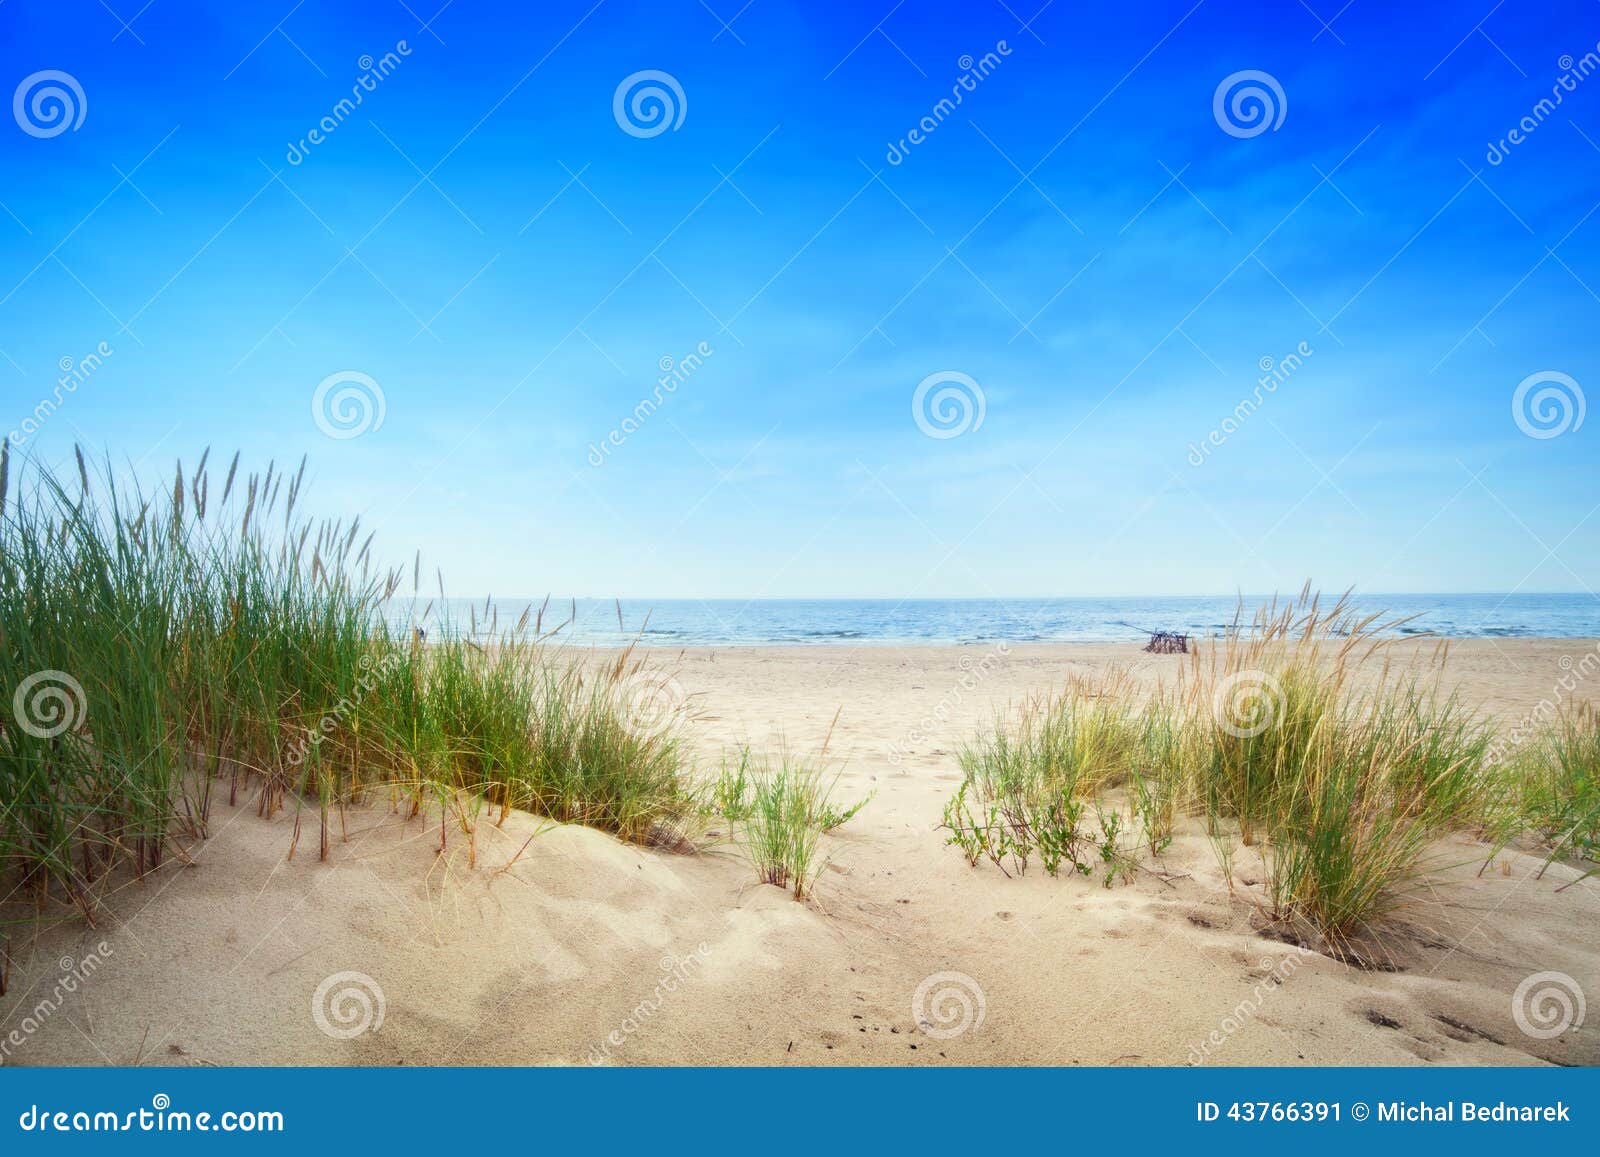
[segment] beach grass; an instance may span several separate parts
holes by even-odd
[[[1059,694],[1032,698],[962,747],[958,757],[964,779],[943,815],[949,842],[959,846],[972,864],[986,858],[1003,869],[1024,872],[1035,853],[1051,876],[1065,868],[1091,876],[1097,861],[1107,866],[1107,880],[1127,869],[1125,836],[1136,835],[1157,851],[1170,839],[1181,781],[1169,763],[1175,756],[1171,723],[1155,705],[1138,706],[1126,675],[1113,673],[1099,682],[1074,680]],[[1131,787],[1136,800],[1136,824],[1125,824],[1122,813],[1104,803],[1110,791]]]
[[[803,899],[819,867],[820,825],[814,822],[823,790],[820,770],[784,755],[775,768],[765,768],[754,777],[750,801],[741,828],[741,845],[762,883],[791,888],[796,899]]]
[[[1345,597],[1326,603],[1307,588],[1293,601],[1269,604],[1194,650],[1176,680],[1140,694],[1120,676],[1025,704],[977,736],[959,755],[964,779],[945,811],[945,827],[969,860],[1023,871],[1036,851],[1052,875],[1064,864],[1087,876],[1105,864],[1105,880],[1130,877],[1135,856],[1158,860],[1182,814],[1201,816],[1231,887],[1239,845],[1261,852],[1265,914],[1274,922],[1337,947],[1365,934],[1425,876],[1440,836],[1469,829],[1501,843],[1537,817],[1556,849],[1594,846],[1596,734],[1592,713],[1573,717],[1530,756],[1540,767],[1524,800],[1513,799],[1511,779],[1492,768],[1493,729],[1438,683],[1444,650],[1409,665],[1394,661],[1390,650],[1401,622],[1356,612]]]
[[[1430,847],[1446,832],[1469,825],[1492,811],[1498,782],[1485,765],[1493,737],[1491,729],[1438,687],[1443,649],[1416,666],[1396,666],[1389,653],[1401,621],[1356,612],[1345,598],[1326,605],[1307,589],[1294,602],[1262,607],[1251,621],[1193,656],[1187,672],[1187,699],[1180,707],[1197,731],[1191,777],[1215,841],[1261,844],[1271,916],[1288,924],[1308,924],[1327,940],[1340,943],[1363,931],[1399,900],[1419,875]]]
[[[825,743],[816,757],[801,757],[782,745],[774,756],[756,755],[748,745],[741,745],[730,755],[725,753],[718,773],[700,793],[703,813],[726,818],[733,829],[735,842],[761,882],[791,890],[796,900],[805,898],[824,862],[821,836],[851,821],[871,800],[872,794],[848,804],[837,803],[834,797],[841,773],[828,767]]]
[[[346,804],[381,790],[408,816],[437,811],[441,848],[458,832],[474,856],[479,818],[520,807],[643,842],[688,811],[683,748],[671,725],[640,727],[630,713],[626,684],[641,662],[627,652],[598,671],[549,645],[540,610],[504,626],[494,619],[435,624],[435,641],[390,623],[384,612],[407,584],[404,572],[378,567],[360,522],[316,521],[300,513],[305,469],[242,474],[237,456],[223,473],[207,457],[150,492],[105,463],[95,468],[80,454],[68,477],[4,453],[0,463],[0,681],[10,698],[0,729],[0,874],[40,897],[61,896],[93,918],[95,883],[122,866],[141,876],[207,833],[219,792],[235,805],[249,792],[262,816],[294,809],[293,854],[311,820],[321,857],[340,833]],[[421,560],[409,568],[415,610]]]
[[[1585,703],[1558,716],[1533,742],[1507,762],[1508,774],[1530,828],[1548,846],[1547,865],[1565,856],[1579,862],[1600,863],[1600,711],[1591,704]],[[1598,867],[1589,869],[1586,876],[1600,871]]]

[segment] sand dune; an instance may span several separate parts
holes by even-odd
[[[673,657],[698,713],[689,735],[706,754],[737,740],[814,750],[842,707],[831,750],[845,763],[841,794],[877,798],[826,842],[830,858],[809,904],[755,882],[746,864],[728,849],[691,857],[628,846],[588,829],[552,828],[520,813],[480,839],[475,870],[458,831],[440,856],[437,824],[399,820],[381,799],[350,812],[348,836],[321,865],[310,840],[288,861],[292,816],[263,822],[251,806],[219,809],[212,838],[178,865],[112,895],[97,929],[69,921],[15,938],[13,989],[0,1003],[7,1064],[1411,1064],[1600,1064],[1597,1024],[1549,1040],[1523,1033],[1513,1015],[1512,994],[1531,973],[1560,972],[1600,996],[1600,879],[1557,890],[1578,874],[1558,865],[1537,881],[1533,857],[1511,853],[1480,876],[1484,848],[1460,837],[1440,847],[1437,879],[1388,925],[1388,972],[1362,969],[1261,936],[1251,884],[1232,896],[1198,827],[1184,828],[1162,867],[1126,886],[969,867],[934,828],[959,776],[952,755],[961,738],[1010,699],[1118,661],[1144,681],[1170,676],[1180,660],[1109,645],[1013,645],[1006,653],[981,647],[838,647],[696,650]],[[1468,699],[1513,720],[1557,687],[1562,659],[1594,649],[1595,641],[1505,640],[1455,643],[1447,669]],[[62,995],[61,981],[94,961],[93,972]],[[1257,878],[1242,852],[1240,877]]]

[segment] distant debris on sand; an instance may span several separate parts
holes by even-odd
[[[1147,652],[1160,654],[1179,653],[1187,653],[1189,636],[1187,634],[1164,631],[1152,632],[1148,643],[1143,649]]]
[[[1162,630],[1153,631],[1120,620],[1115,624],[1149,635],[1149,640],[1143,650],[1150,653],[1164,654],[1179,653],[1188,653],[1188,644],[1190,636],[1186,633],[1181,633]]]

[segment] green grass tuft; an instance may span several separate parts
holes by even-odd
[[[1430,848],[1450,830],[1475,830],[1500,843],[1533,817],[1556,853],[1595,854],[1600,731],[1592,711],[1577,713],[1528,756],[1538,770],[1510,775],[1492,766],[1493,729],[1437,684],[1443,649],[1424,665],[1396,666],[1389,655],[1397,622],[1356,613],[1343,598],[1326,607],[1308,589],[1287,605],[1274,603],[1192,653],[1179,681],[1140,698],[1124,677],[1114,675],[1100,685],[1074,684],[1060,696],[1032,701],[961,750],[963,782],[945,812],[949,838],[974,866],[986,858],[1004,869],[1023,871],[1036,853],[1052,875],[1065,867],[1087,876],[1101,869],[1107,882],[1130,876],[1139,853],[1157,858],[1170,842],[1178,815],[1201,814],[1231,884],[1237,845],[1259,847],[1265,872],[1265,905],[1270,916],[1290,927],[1307,927],[1336,948],[1368,930],[1428,871]],[[1520,800],[1511,786],[1520,779],[1528,784]]]
[[[734,826],[736,842],[762,882],[791,889],[796,899],[804,899],[823,864],[821,836],[854,818],[872,798],[872,794],[846,807],[835,804],[832,797],[840,774],[826,771],[826,743],[816,760],[800,758],[783,749],[773,761],[755,756],[747,746],[740,746],[732,760],[725,756],[717,776],[702,794],[702,812],[727,818]]]
[[[204,838],[218,789],[233,803],[252,791],[261,815],[294,808],[296,847],[306,813],[317,819],[319,854],[326,857],[347,803],[381,788],[411,817],[429,806],[439,813],[441,847],[459,829],[474,857],[480,816],[521,807],[644,842],[685,813],[684,756],[672,726],[638,727],[630,713],[627,686],[641,665],[628,653],[596,671],[548,645],[540,611],[502,629],[497,620],[433,624],[436,640],[426,645],[385,618],[405,580],[401,572],[377,569],[359,523],[315,521],[299,514],[304,471],[241,474],[237,455],[218,486],[205,458],[152,494],[78,458],[76,475],[66,478],[0,456],[0,685],[7,697],[0,724],[0,873],[45,896],[59,893],[90,915],[96,882],[121,865],[140,875],[163,864],[176,840]],[[421,561],[410,574],[414,603]]]

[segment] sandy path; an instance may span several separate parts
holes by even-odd
[[[1118,661],[1146,681],[1169,675],[1178,661],[1116,645],[977,647],[735,648],[664,654],[699,711],[690,738],[707,755],[736,740],[814,751],[839,710],[832,753],[844,762],[841,795],[878,794],[861,816],[828,840],[831,858],[810,905],[758,884],[734,854],[662,855],[574,827],[542,834],[502,873],[536,823],[520,815],[480,840],[478,871],[468,871],[460,838],[439,858],[436,828],[396,820],[382,804],[356,811],[331,863],[285,859],[290,824],[224,808],[194,863],[119,892],[98,930],[66,924],[16,944],[14,990],[0,1001],[0,1046],[8,1063],[521,1064],[565,1063],[1174,1064],[1600,1063],[1600,1021],[1548,1041],[1522,1033],[1512,1015],[1512,994],[1530,973],[1560,971],[1600,999],[1600,879],[1555,892],[1577,873],[1558,867],[1536,882],[1531,858],[1514,855],[1480,878],[1481,849],[1462,839],[1442,847],[1439,881],[1390,926],[1395,972],[1364,971],[1257,936],[1249,888],[1231,900],[1208,844],[1191,825],[1164,860],[1175,881],[1144,875],[1128,886],[969,867],[934,828],[958,777],[952,753],[964,735],[1009,700]],[[1469,700],[1512,720],[1557,688],[1563,655],[1580,660],[1594,640],[1457,642],[1447,668]],[[343,1040],[320,1027],[312,1006],[319,984],[344,972],[331,990],[382,991],[382,1027]],[[967,1031],[945,1038],[918,1031],[912,1002],[931,976],[925,1016],[973,1011]],[[95,971],[41,1017],[37,1004],[92,959]],[[337,1032],[340,1008],[362,1021],[355,1000],[322,1017]]]

